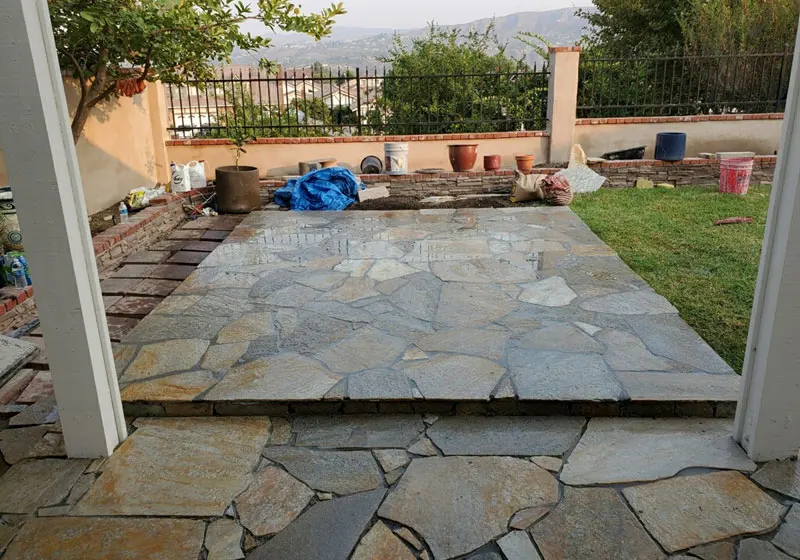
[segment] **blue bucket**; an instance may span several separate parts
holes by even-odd
[[[655,149],[655,159],[665,161],[674,162],[683,160],[685,156],[687,137],[686,133],[676,132],[667,132],[657,134]]]

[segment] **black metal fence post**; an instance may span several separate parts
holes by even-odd
[[[777,89],[775,97],[775,112],[780,112],[780,106],[783,87],[783,77],[788,56],[789,44],[784,45],[783,55],[781,58],[780,68],[779,71],[777,85]]]
[[[362,124],[361,93],[361,81],[360,68],[356,68],[356,100],[357,106],[356,110],[357,116],[357,128],[358,136],[362,136]]]

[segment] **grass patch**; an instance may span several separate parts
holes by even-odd
[[[603,189],[593,194],[577,196],[571,207],[595,233],[614,249],[626,263],[658,292],[672,302],[686,321],[739,373],[742,368],[771,188],[760,186],[751,189],[746,197],[718,194],[715,188],[694,187],[669,190]],[[734,216],[753,217],[755,223],[723,226],[713,226],[716,220]]]

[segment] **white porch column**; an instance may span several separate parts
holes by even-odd
[[[47,347],[58,406],[69,457],[107,457],[127,435],[94,258],[80,176],[68,119],[68,112],[46,0],[1,0],[0,10],[0,141],[21,224],[25,247],[36,289],[36,302]]]
[[[734,435],[755,462],[796,456],[800,447],[800,118],[800,36],[798,36],[783,127],[783,134],[773,187],[743,373],[742,390],[735,422]]]

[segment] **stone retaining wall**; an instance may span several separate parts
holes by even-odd
[[[417,173],[398,176],[378,175],[358,175],[368,187],[386,186],[394,196],[406,196],[420,199],[431,196],[453,196],[483,194],[501,194],[510,193],[514,178],[514,170],[503,170],[494,172],[477,171],[456,173],[422,174]],[[712,186],[718,184],[720,163],[718,159],[688,158],[675,163],[652,160],[609,161],[590,165],[594,170],[607,178],[605,188],[617,188],[634,187],[637,178],[644,177],[659,183],[669,183],[676,186]],[[768,184],[772,182],[777,156],[756,156],[751,184]],[[287,177],[272,179],[261,180],[262,192],[272,200],[275,190],[285,185]],[[535,173],[551,174],[557,172],[558,168],[536,168]]]

